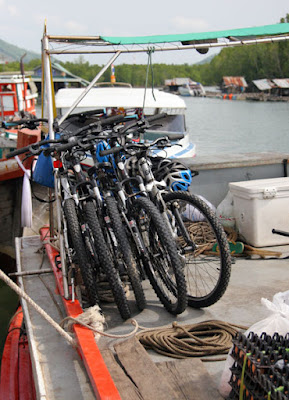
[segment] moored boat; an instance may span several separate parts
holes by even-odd
[[[186,104],[180,97],[170,93],[166,93],[157,89],[147,88],[149,89],[140,88],[124,87],[120,85],[119,87],[115,86],[107,87],[96,87],[92,88],[85,98],[78,104],[75,110],[76,113],[98,109],[103,109],[106,115],[122,114],[126,116],[138,116],[143,114],[148,117],[157,113],[166,113],[167,117],[162,121],[161,125],[157,126],[146,133],[142,140],[153,140],[160,136],[178,133],[184,135],[184,138],[175,142],[172,147],[166,148],[166,153],[168,157],[173,158],[181,157],[190,159],[196,155],[196,147],[194,143],[191,143],[186,128],[185,118]],[[56,107],[60,116],[64,115],[75,101],[84,93],[85,89],[79,88],[65,88],[58,91],[55,97]]]
[[[167,91],[178,94],[182,96],[191,96],[196,97],[201,96],[201,97],[206,95],[206,93],[205,89],[201,83],[199,82],[194,81],[188,78],[175,78],[171,80],[169,79],[165,80],[165,85],[164,90]]]
[[[57,351],[48,351],[47,355],[51,357],[42,360],[43,371],[39,371],[36,367],[40,365],[37,357],[42,350],[43,341],[50,341],[53,349],[54,341],[39,318],[36,330],[39,328],[38,334],[41,341],[37,347],[32,331],[33,324],[27,312],[25,322],[27,327],[29,344],[33,352],[31,352],[31,357],[33,369],[33,377],[36,389],[37,387],[37,398],[44,399],[48,399],[57,396],[58,390],[63,390],[64,385],[67,383],[63,373],[68,371],[68,366],[72,368],[76,374],[77,379],[74,379],[77,385],[79,377],[84,377],[84,381],[89,382],[90,392],[82,392],[82,386],[77,386],[77,392],[72,393],[71,395],[66,392],[63,397],[57,397],[60,398],[80,399],[79,393],[86,399],[91,398],[87,396],[97,397],[101,399],[108,398],[116,399],[120,398],[119,393],[114,391],[113,393],[105,391],[115,389],[114,384],[118,383],[120,388],[124,382],[119,382],[117,378],[112,379],[113,383],[102,392],[103,385],[111,381],[111,377],[108,378],[109,375],[116,371],[119,377],[124,372],[116,362],[111,369],[108,376],[105,368],[98,368],[100,361],[102,366],[105,365],[98,353],[98,346],[92,343],[91,339],[87,341],[87,335],[91,335],[91,331],[84,327],[74,326],[74,331],[75,335],[78,339],[77,346],[78,352],[83,356],[84,351],[89,358],[89,361],[82,356],[82,360],[78,359],[75,363],[75,359],[77,352],[72,348],[68,348],[75,353],[67,366],[61,367],[55,360],[54,355],[58,356]],[[211,319],[212,317],[219,318],[225,314],[233,317],[233,321],[238,316],[240,322],[252,323],[255,316],[250,313],[249,318],[245,318],[244,314],[240,315],[238,311],[239,304],[237,300],[242,299],[247,309],[248,307],[248,296],[247,292],[241,284],[240,294],[234,286],[226,298],[225,303],[216,305],[210,310],[203,311],[196,310],[184,313],[179,320],[182,322],[192,321],[203,319],[204,315]],[[140,323],[149,327],[158,324],[172,323],[175,317],[169,318],[165,312],[155,304],[155,299],[151,291],[149,292],[150,308],[142,313],[137,314],[137,318]],[[37,238],[32,238],[30,244],[28,239],[24,239],[19,242],[19,249],[23,250],[22,255],[18,255],[22,262],[25,258],[23,254],[26,250],[26,260],[28,264],[31,257],[31,248],[38,249],[42,242],[45,246],[51,249],[47,251],[55,250],[55,243],[51,242],[53,233],[52,228],[50,233],[48,228],[42,234],[41,239]],[[57,293],[60,297],[61,301],[67,301],[67,306],[72,308],[76,316],[82,313],[82,310],[77,309],[78,305],[77,301],[73,303],[71,300],[64,299],[62,291],[62,278],[59,259],[52,251],[51,264],[57,284]],[[44,47],[44,62],[46,66],[46,73],[48,74],[47,83],[47,88],[51,84],[49,72],[49,54],[53,54],[54,50],[49,50],[48,44],[50,40],[58,42],[63,41],[67,47],[68,38],[53,36],[49,36],[45,34],[43,39]],[[107,315],[112,316],[109,320],[109,330],[127,330],[127,326],[121,323],[119,319],[115,318],[115,314],[109,314],[108,310]],[[53,391],[51,395],[46,391],[46,384],[50,384],[50,378],[53,373],[54,376],[61,375],[62,379],[58,381],[59,387]],[[60,118],[61,123],[65,120],[66,116],[80,103],[85,92],[85,89],[79,98],[72,103],[74,104],[67,106],[70,108]],[[49,134],[54,138],[54,129],[53,124],[54,118],[51,106],[50,108],[49,119]],[[26,279],[26,289],[32,294],[35,287],[33,280],[30,276]],[[249,275],[251,284],[254,283],[251,294],[257,298],[257,291],[255,285],[256,280]],[[182,42],[185,41],[194,40],[194,35],[183,37],[177,39]],[[104,40],[114,44],[114,40],[107,38],[101,38],[101,52],[103,50]],[[64,353],[68,353],[66,343],[60,341],[60,346]],[[55,283],[52,278],[48,286],[55,294]],[[84,39],[74,37],[71,42],[75,45],[75,40],[86,42],[88,40],[86,36]],[[188,44],[188,46],[198,46],[201,48],[205,46],[203,42],[200,44]],[[236,43],[236,32],[230,32],[230,36],[234,37],[234,46]],[[149,373],[149,367],[147,371],[143,371],[143,382],[148,377],[145,372]],[[38,255],[38,262],[41,257],[40,253],[34,250],[33,255]],[[236,293],[239,293],[240,298],[233,302],[231,298],[235,299]],[[216,398],[216,388],[215,391],[211,392],[211,398]],[[236,275],[235,285],[240,284],[240,280]],[[39,302],[41,302],[41,290],[38,290]],[[262,36],[266,33],[264,29],[258,32]],[[264,271],[262,268],[260,280],[264,278]],[[275,282],[270,282],[269,288],[273,290],[273,286]],[[243,41],[244,32],[239,32],[239,36],[241,36]],[[187,368],[186,371],[193,371],[195,368]],[[158,386],[162,380],[155,380]],[[99,37],[93,39],[94,42],[100,40]],[[195,395],[195,391],[191,390],[191,394]],[[202,390],[206,390],[207,387],[204,385]],[[262,285],[262,295],[265,284]],[[53,303],[50,299],[48,306]],[[164,398],[162,397],[147,397],[150,398]],[[260,317],[260,310],[256,307],[259,312],[258,317]],[[106,346],[109,347],[109,343],[105,342]],[[281,33],[276,27],[276,32]],[[84,393],[89,393],[85,398]],[[289,31],[289,27],[287,26],[287,34]],[[22,304],[25,304],[25,300],[22,300]],[[94,370],[92,375],[91,366]],[[284,281],[284,274],[281,279]],[[225,310],[221,307],[225,305]],[[212,372],[213,370],[217,367],[212,367]],[[193,382],[193,377],[189,379]],[[117,44],[121,39],[118,38]],[[229,308],[232,313],[229,314]],[[127,372],[126,377],[130,375]],[[166,396],[165,398],[174,398]],[[43,379],[47,381],[43,383]],[[213,182],[208,182],[209,185]],[[76,334],[75,330],[79,331]],[[216,37],[216,34],[212,36]]]

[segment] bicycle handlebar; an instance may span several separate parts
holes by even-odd
[[[136,127],[140,128],[151,122],[153,122],[160,119],[164,118],[168,115],[165,113],[161,113],[145,118],[147,119],[142,119],[131,122],[124,126],[124,128],[119,131],[120,136],[121,135],[124,135],[128,130],[133,128]]]
[[[122,115],[115,115],[117,116],[108,117],[104,119],[100,119],[79,129],[76,131],[65,135],[69,137],[75,136],[79,136],[84,133],[95,128],[96,128],[95,134],[96,133],[97,134],[101,133],[101,128],[108,126],[117,124],[123,121],[125,117]],[[90,132],[93,133],[93,131]]]
[[[164,140],[168,141],[169,138],[166,136],[158,138],[156,140],[150,143],[130,143],[123,146],[116,146],[109,149],[101,150],[99,153],[100,156],[105,156],[110,154],[114,154],[119,152],[123,150],[126,150],[132,148],[148,149],[151,147],[152,147],[159,143],[157,142],[166,141]]]
[[[78,140],[76,139],[69,142],[58,146],[50,147],[43,149],[43,154],[46,156],[48,156],[55,152],[59,153],[63,151],[69,150],[74,147],[78,144]]]
[[[32,156],[33,155],[36,155],[40,153],[43,149],[40,148],[40,146],[52,143],[59,143],[61,139],[47,139],[49,140],[44,140],[37,142],[19,149],[17,149],[7,154],[6,157],[8,159],[16,156],[21,154],[30,152]]]
[[[38,119],[22,119],[14,121],[7,122],[3,120],[1,125],[3,127],[1,128],[8,129],[12,127],[23,125],[30,129],[36,129],[36,128],[40,123],[41,122],[48,122],[48,120],[46,119],[40,118]]]

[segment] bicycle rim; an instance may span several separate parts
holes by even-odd
[[[231,268],[231,257],[228,244],[227,237],[222,226],[219,222],[215,215],[205,202],[200,198],[187,192],[172,192],[163,196],[167,207],[167,214],[171,223],[174,233],[174,238],[183,261],[187,285],[188,301],[189,306],[197,308],[206,307],[215,303],[222,297],[226,290],[229,283]]]
[[[179,314],[183,312],[187,305],[187,299],[186,284],[181,260],[178,254],[176,246],[172,237],[158,210],[150,200],[142,197],[135,200],[135,218],[144,243],[146,247],[147,254],[147,258],[144,263],[148,277],[155,292],[166,309],[173,314]]]

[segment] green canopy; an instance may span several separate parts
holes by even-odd
[[[101,36],[101,39],[111,44],[120,45],[146,44],[178,42],[205,41],[215,40],[221,38],[238,38],[240,39],[256,37],[289,34],[289,23],[280,23],[278,24],[255,27],[236,29],[209,32],[205,32],[182,34],[156,35],[150,36],[122,37]]]

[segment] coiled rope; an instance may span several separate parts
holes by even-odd
[[[194,251],[194,256],[196,257],[202,253],[209,255],[216,255],[216,252],[211,252],[213,247],[216,242],[216,238],[215,234],[212,230],[211,226],[205,221],[200,221],[198,222],[186,222],[185,225],[192,239],[198,246],[197,250]],[[283,253],[275,251],[264,249],[256,248],[246,244],[244,244],[244,251],[240,254],[231,253],[237,257],[242,257],[259,256],[264,259],[266,257],[275,257],[280,258]],[[228,227],[224,227],[225,232],[227,236],[228,241],[234,243],[238,240],[238,233],[233,229]],[[186,246],[186,243],[181,236],[178,239],[180,245]]]
[[[196,256],[207,251],[211,250],[213,246],[216,242],[216,237],[210,226],[207,222],[186,222],[185,225],[191,238],[193,239],[194,243],[198,245],[198,249],[194,251],[194,255]],[[186,243],[182,237],[178,238],[180,245],[185,245]]]
[[[151,349],[158,353],[169,357],[181,359],[189,357],[199,357],[224,354],[227,354],[232,345],[232,339],[239,330],[246,330],[248,327],[216,320],[210,320],[189,325],[180,325],[174,321],[171,327],[164,327],[153,329],[148,329],[138,333],[136,336],[142,345],[147,349]],[[212,359],[202,359],[202,361],[219,361],[227,359],[225,357]]]

